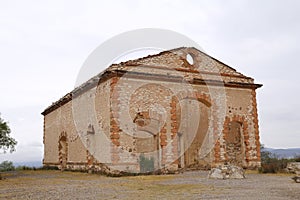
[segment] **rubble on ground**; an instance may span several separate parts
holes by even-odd
[[[209,173],[208,177],[214,179],[244,179],[245,177],[245,173],[244,169],[238,166],[230,165],[221,165],[221,166],[214,168],[211,169]]]

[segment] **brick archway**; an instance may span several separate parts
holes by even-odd
[[[250,145],[249,141],[248,124],[244,116],[236,115],[232,116],[234,117],[230,117],[226,116],[223,127],[222,136],[224,143],[223,145],[225,149],[224,150],[224,160],[222,161],[226,162],[239,165],[244,165],[244,163],[249,161],[249,155]]]
[[[186,156],[184,152],[186,151],[182,135],[182,133],[179,133],[179,127],[181,122],[177,120],[179,120],[177,114],[178,116],[178,103],[183,100],[186,99],[195,100],[205,105],[205,107],[211,108],[210,107],[212,106],[212,102],[210,96],[207,94],[196,91],[180,91],[177,95],[172,97],[170,105],[171,107],[171,130],[172,146],[173,154],[176,155],[180,154],[181,156],[175,162],[180,168],[186,167]]]
[[[66,132],[62,132],[59,137],[58,144],[59,161],[60,169],[62,170],[66,169],[67,165],[68,157],[68,143],[67,134]]]
[[[198,101],[204,104],[209,107],[213,106],[212,105],[212,102],[210,96],[207,94],[196,91],[180,91],[176,96],[178,100],[179,101],[183,99],[193,99]]]

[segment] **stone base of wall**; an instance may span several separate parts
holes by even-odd
[[[100,163],[89,164],[87,163],[74,163],[68,162],[65,168],[61,167],[60,163],[44,163],[42,167],[49,168],[57,168],[63,171],[78,171],[83,172],[103,174],[109,176],[117,177],[118,176],[143,175],[148,174],[148,175],[153,174],[157,175],[162,174],[175,174],[186,171],[193,170],[210,170],[211,168],[218,167],[224,165],[222,162],[218,163],[213,163],[209,165],[204,165],[198,164],[200,165],[191,166],[188,168],[178,168],[178,165],[174,164],[156,170],[151,172],[139,173],[139,165],[135,163],[122,163],[117,165],[110,163],[106,164]],[[262,164],[258,161],[249,161],[248,166],[243,168],[247,169],[258,169]]]
[[[171,174],[178,173],[183,169],[178,169],[177,165],[171,165],[167,167],[150,172],[141,173],[136,170],[139,167],[138,164],[133,164],[127,165],[127,163],[119,164],[117,165],[109,164],[95,163],[97,164],[88,165],[88,163],[67,163],[66,167],[64,168],[61,167],[60,163],[44,163],[43,166],[45,168],[54,169],[58,169],[62,171],[73,171],[84,172],[101,174],[114,177],[122,176],[143,175],[152,175],[167,174]]]
[[[245,169],[254,170],[256,170],[260,168],[261,166],[261,162],[259,161],[250,161],[246,164],[248,165],[243,166],[239,166]],[[211,168],[215,168],[225,165],[223,164],[227,164],[224,162],[215,162],[211,164]]]
[[[43,163],[43,167],[46,168],[57,168],[62,171],[78,171],[82,172],[95,173],[104,174],[110,176],[116,176],[114,175],[121,173],[117,170],[111,170],[107,165],[100,163],[93,164],[83,163],[72,163],[68,162],[66,166],[67,167],[61,168],[63,167],[59,164],[61,163]]]
[[[255,170],[261,167],[261,162],[259,161],[248,161],[248,165],[247,165],[246,169],[249,169],[254,170],[255,168]]]

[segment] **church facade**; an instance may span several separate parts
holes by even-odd
[[[226,163],[237,165],[246,168],[256,168],[260,166],[260,148],[256,93],[256,89],[263,86],[255,83],[253,78],[245,76],[229,66],[194,48],[183,47],[166,51],[153,55],[112,65],[102,72],[64,96],[43,111],[44,119],[44,166],[56,166],[62,169],[79,170],[91,170],[109,174],[117,172],[136,173],[145,173],[154,171],[167,172],[175,172],[181,169],[193,168],[198,169],[208,169],[215,166]]]

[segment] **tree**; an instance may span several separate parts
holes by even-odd
[[[17,143],[17,141],[13,138],[10,135],[11,131],[8,125],[8,123],[3,120],[0,115],[0,150],[3,150],[4,154],[5,153],[9,150],[11,154],[14,150],[15,152],[15,147]]]
[[[4,162],[0,163],[0,172],[12,171],[16,169],[15,168],[12,162],[10,161],[2,161]]]

